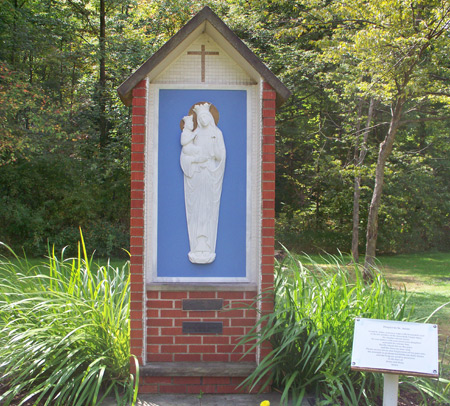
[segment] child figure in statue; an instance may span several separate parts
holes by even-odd
[[[193,115],[189,115],[184,117],[183,116],[184,127],[181,135],[182,153],[187,155],[194,156],[199,152],[199,148],[194,145],[194,141],[195,135],[193,131],[194,127]]]

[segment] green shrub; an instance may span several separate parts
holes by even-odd
[[[275,300],[273,313],[263,316],[253,330],[243,338],[239,344],[254,344],[250,350],[268,340],[271,344],[273,349],[243,384],[253,387],[261,383],[264,387],[272,383],[282,391],[282,402],[287,402],[288,396],[293,396],[294,404],[299,405],[305,394],[313,392],[321,405],[375,405],[382,392],[382,374],[356,372],[350,370],[354,322],[356,317],[405,321],[410,319],[410,315],[405,311],[408,297],[406,291],[400,292],[392,289],[380,273],[374,273],[372,282],[366,285],[357,266],[351,267],[345,266],[342,258],[332,257],[325,269],[313,263],[309,270],[293,256],[288,255],[284,262],[276,264],[275,291],[267,297],[263,296],[259,300]],[[448,401],[442,388],[436,387],[436,380],[413,378],[408,382],[425,397],[429,395],[443,402]],[[447,385],[447,395],[450,390]]]
[[[276,241],[282,241],[284,246],[294,252],[323,253],[323,252],[336,253],[340,251],[347,252],[351,251],[351,236],[350,239],[348,230],[342,230],[336,227],[329,227],[325,225],[318,227],[311,223],[312,214],[307,212],[296,211],[292,213],[279,213],[276,218],[275,234],[276,232]],[[282,245],[278,243],[276,248],[281,249]]]
[[[79,228],[82,228],[88,244],[88,251],[95,247],[97,257],[127,257],[122,248],[129,248],[129,230],[130,184],[128,167],[116,167],[120,164],[111,157],[84,158],[70,157],[60,153],[53,152],[30,156],[28,160],[20,159],[11,164],[0,166],[0,240],[18,252],[25,251],[28,255],[36,257],[45,253],[48,245],[55,246],[58,252],[67,245],[66,255],[76,256],[79,237]]]
[[[91,258],[87,256],[83,240],[78,246],[78,257],[74,259],[64,259],[64,250],[59,259],[52,251],[47,264],[32,266],[24,259],[0,260],[0,361],[0,387],[4,389],[0,397],[0,404],[8,406],[14,398],[20,397],[22,405],[29,401],[50,405],[92,406],[97,404],[108,394],[115,394],[118,404],[136,402],[137,386],[130,372],[129,321],[129,276],[128,263],[121,269],[112,267],[109,263],[105,266],[94,265]]]

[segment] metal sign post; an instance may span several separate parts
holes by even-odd
[[[384,378],[383,399],[383,406],[397,406],[398,402],[398,389],[399,375],[383,373]]]

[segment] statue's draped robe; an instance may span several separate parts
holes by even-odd
[[[189,258],[192,263],[209,263],[214,261],[215,257],[219,212],[223,178],[225,168],[226,152],[222,132],[213,123],[212,115],[210,123],[207,127],[198,126],[194,133],[194,140],[192,141],[197,148],[195,155],[189,155],[182,150],[180,159],[181,167],[184,173],[185,204],[190,247]]]

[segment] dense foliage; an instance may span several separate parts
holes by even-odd
[[[75,251],[79,225],[100,255],[121,255],[128,242],[129,215],[130,112],[118,99],[115,88],[207,3],[225,21],[292,91],[293,95],[278,112],[277,159],[277,199],[276,206],[278,239],[291,247],[304,251],[320,249],[350,251],[355,221],[361,252],[364,246],[365,230],[374,187],[379,148],[391,126],[396,106],[401,106],[394,146],[384,166],[384,189],[379,211],[378,250],[394,252],[450,248],[450,222],[449,107],[450,85],[448,0],[374,0],[369,8],[363,1],[287,0],[218,0],[205,2],[172,0],[80,0],[1,0],[0,30],[0,240],[17,249],[24,247],[29,254],[42,253],[49,241],[60,249],[64,240]],[[355,201],[359,218],[354,221]]]
[[[251,387],[258,384],[266,385],[272,383],[283,392],[282,403],[287,405],[288,396],[292,396],[294,405],[300,405],[305,394],[314,394],[319,405],[377,405],[382,398],[383,374],[354,371],[350,370],[355,318],[360,317],[386,320],[413,321],[411,314],[406,311],[408,296],[406,291],[402,292],[392,289],[379,271],[374,275],[370,284],[364,282],[360,269],[356,266],[349,271],[343,258],[331,256],[325,269],[316,264],[305,266],[296,258],[289,255],[284,262],[277,264],[274,293],[275,304],[273,313],[261,317],[257,325],[239,344],[253,344],[252,348],[269,340],[273,349],[244,383]],[[401,390],[413,390],[417,398],[433,399],[439,404],[447,405],[450,400],[450,383],[444,379],[439,381],[422,378],[402,377]],[[259,300],[272,300],[272,295],[265,294]]]
[[[0,359],[0,404],[8,406],[13,400],[13,404],[72,405],[86,406],[99,404],[105,395],[115,395],[119,405],[134,404],[138,390],[130,371],[129,310],[129,275],[127,263],[122,269],[94,264],[87,256],[83,242],[77,258],[69,259],[59,258],[52,252],[47,263],[32,265],[25,259],[16,257],[12,260],[0,257]]]

